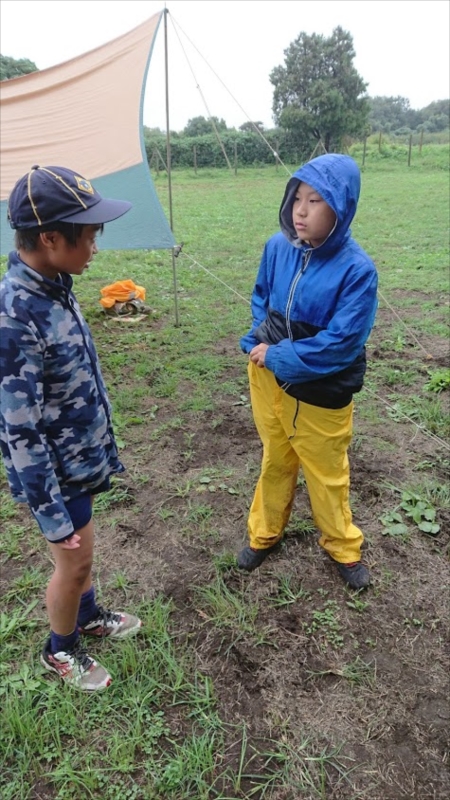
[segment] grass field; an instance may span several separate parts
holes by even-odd
[[[140,613],[145,623],[142,636],[125,643],[95,642],[91,650],[114,675],[112,687],[97,697],[83,697],[45,675],[38,658],[47,630],[43,595],[51,568],[42,537],[26,510],[13,504],[2,472],[0,519],[2,611],[0,618],[2,711],[0,788],[3,800],[384,800],[443,800],[449,796],[448,758],[448,547],[450,527],[449,463],[448,262],[449,181],[447,148],[430,148],[410,166],[375,155],[365,165],[360,206],[352,230],[379,267],[380,307],[369,345],[366,387],[357,397],[351,459],[353,513],[365,536],[364,558],[373,573],[373,587],[359,595],[345,589],[316,543],[318,538],[301,478],[291,521],[280,552],[249,577],[235,570],[235,554],[246,539],[246,516],[258,474],[261,451],[249,408],[245,359],[237,343],[250,324],[249,300],[264,241],[277,230],[279,205],[288,175],[282,168],[173,173],[174,233],[183,247],[176,264],[177,303],[175,308],[171,255],[166,252],[103,252],[74,287],[94,336],[113,405],[116,431],[127,470],[97,502],[95,584],[103,604]],[[145,287],[151,314],[128,323],[106,316],[99,303],[100,287],[126,277]],[[163,206],[168,209],[167,180],[161,173],[155,181]]]

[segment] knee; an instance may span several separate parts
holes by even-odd
[[[92,570],[93,562],[93,558],[89,555],[85,555],[76,566],[75,574],[75,578],[80,584],[84,583],[86,579],[90,574]]]
[[[84,556],[84,557],[69,565],[65,564],[64,569],[64,579],[71,583],[73,586],[82,587],[90,574],[92,569],[92,558],[88,556]]]

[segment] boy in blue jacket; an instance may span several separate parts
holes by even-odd
[[[303,470],[315,523],[321,532],[319,542],[334,562],[340,575],[351,588],[362,589],[370,584],[369,570],[361,561],[362,532],[353,524],[349,501],[349,465],[347,452],[352,436],[353,394],[361,390],[366,366],[365,345],[374,322],[377,304],[377,274],[373,262],[351,236],[350,225],[356,211],[360,189],[360,172],[352,157],[328,153],[303,165],[288,182],[279,214],[281,230],[266,243],[252,296],[253,323],[250,332],[241,339],[241,349],[249,355],[248,371],[253,415],[263,446],[262,467],[248,518],[249,544],[238,555],[238,567],[250,572],[259,566],[281,540],[292,510],[299,468]]]
[[[0,443],[11,492],[17,502],[27,502],[48,543],[55,567],[45,595],[51,631],[40,658],[44,667],[68,683],[88,692],[103,689],[111,683],[110,673],[80,646],[80,635],[121,637],[138,632],[142,621],[130,614],[106,610],[97,604],[92,579],[94,532],[92,518],[93,496],[108,489],[110,476],[125,469],[120,462],[111,423],[111,409],[91,334],[72,291],[72,275],[81,275],[89,266],[97,252],[96,237],[106,223],[123,215],[132,207],[129,202],[102,198],[87,179],[67,168],[34,166],[14,187],[9,200],[8,217],[15,234],[16,251],[9,254],[8,270],[1,283],[0,317],[1,321],[0,368],[1,388]]]

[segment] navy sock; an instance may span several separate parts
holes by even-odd
[[[79,639],[78,627],[70,634],[66,635],[60,635],[51,630],[50,636],[50,649],[53,654],[63,651],[68,652],[72,651]]]
[[[77,622],[78,626],[83,626],[95,618],[98,614],[98,607],[95,598],[95,589],[93,585],[91,585],[90,589],[81,596]]]

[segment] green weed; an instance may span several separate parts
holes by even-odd
[[[289,576],[283,576],[278,580],[277,595],[271,599],[271,604],[277,607],[283,607],[291,605],[301,599],[308,600],[311,598],[311,594],[302,587],[301,583]]]
[[[436,535],[440,530],[440,526],[436,521],[436,510],[424,494],[409,490],[402,490],[392,487],[401,497],[400,502],[394,510],[387,512],[380,517],[383,527],[383,535],[398,536],[404,540],[408,539],[409,531],[407,526],[404,521],[405,517],[413,522],[420,531],[432,535]]]
[[[196,488],[198,492],[207,491],[213,493],[218,491],[222,491],[232,495],[238,495],[239,491],[234,486],[227,482],[225,482],[220,472],[208,469],[203,471],[198,480],[200,485]],[[230,475],[233,472],[228,471]]]
[[[256,623],[258,612],[258,604],[251,601],[248,595],[243,592],[236,592],[229,589],[220,574],[216,574],[214,580],[207,585],[195,587],[196,604],[202,617],[216,627],[229,629],[235,637],[241,638],[245,634],[258,638]]]
[[[14,518],[17,514],[17,503],[14,502],[10,495],[2,491],[0,494],[0,520],[5,521]]]
[[[414,521],[420,531],[433,535],[439,532],[440,526],[435,522],[436,514],[436,510],[432,507],[428,501],[414,492],[404,491],[401,496],[402,497],[400,505],[406,516]]]
[[[429,374],[429,378],[424,387],[427,391],[438,393],[450,388],[450,368],[442,368],[434,371],[428,371]]]
[[[29,596],[34,596],[42,590],[47,581],[46,575],[38,568],[25,566],[21,574],[11,581],[10,588],[4,598],[5,602],[9,602],[13,598],[15,599],[20,598],[26,601]]]
[[[120,478],[117,478],[112,481],[111,489],[96,496],[95,499],[95,512],[104,512],[109,510],[113,507],[118,506],[124,503],[128,505],[133,502],[133,498],[129,488],[124,484]]]
[[[28,618],[30,613],[38,603],[38,600],[34,600],[24,608],[19,608],[11,613],[7,614],[2,611],[0,615],[0,641],[2,645],[10,640],[19,636],[24,630],[35,629],[36,625],[36,620]],[[8,599],[4,597],[5,601]]]
[[[315,637],[319,642],[321,648],[323,649],[328,645],[339,648],[343,647],[344,641],[342,633],[342,626],[339,619],[337,602],[332,600],[326,600],[322,609],[316,609],[312,611],[311,620],[309,623],[305,623],[304,627],[307,634]]]
[[[287,534],[291,533],[295,535],[298,534],[307,536],[308,535],[316,533],[317,529],[314,522],[311,518],[305,518],[305,516],[300,514],[295,510],[291,515],[289,523],[286,529]]]
[[[349,598],[346,602],[346,604],[349,608],[358,612],[358,613],[362,613],[366,610],[369,605],[369,600],[363,600],[359,595],[360,593],[351,592],[353,593],[349,593]]]
[[[408,541],[410,534],[408,527],[404,522],[402,514],[397,510],[385,512],[380,518],[383,527],[382,530],[382,535],[393,537],[393,538],[398,537],[404,541]]]
[[[394,399],[387,411],[388,415],[393,419],[397,421],[405,421],[405,418],[413,421],[427,433],[436,435],[445,441],[447,440],[450,433],[450,418],[443,408],[440,398],[436,398],[433,400],[416,396],[410,399]]]

